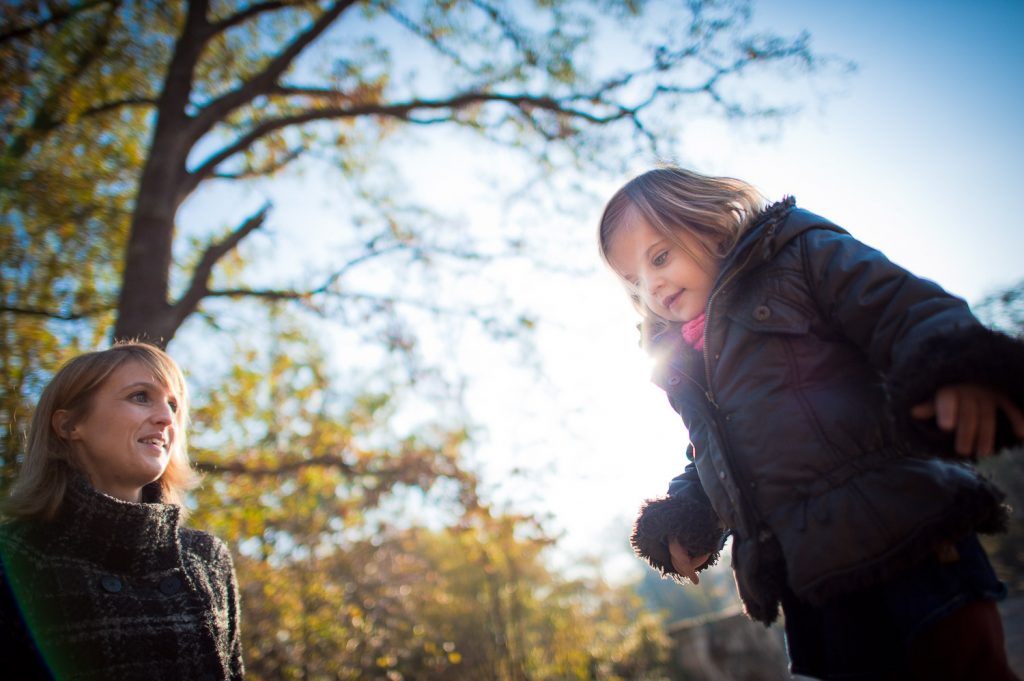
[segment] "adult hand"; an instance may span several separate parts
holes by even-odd
[[[1005,413],[1017,437],[1024,440],[1024,412],[999,392],[978,384],[963,383],[943,387],[936,392],[933,400],[916,405],[911,410],[911,416],[920,419],[935,419],[939,428],[947,432],[955,432],[955,452],[963,456],[977,455],[982,456],[992,454],[995,446],[997,415],[1000,410]]]
[[[678,574],[688,579],[694,584],[699,584],[699,578],[696,571],[707,562],[711,554],[707,553],[693,557],[691,557],[686,549],[679,543],[677,539],[672,538],[669,543],[669,549],[673,567]]]

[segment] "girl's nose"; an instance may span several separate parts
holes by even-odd
[[[649,296],[654,296],[662,286],[662,278],[656,273],[648,276],[643,279],[642,284],[643,289]]]

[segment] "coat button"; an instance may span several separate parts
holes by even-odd
[[[118,593],[122,591],[123,586],[121,581],[118,577],[108,575],[103,577],[101,580],[101,585],[103,589],[109,593]]]
[[[673,375],[668,378],[668,384],[674,386],[679,384],[680,380],[679,376]]]
[[[758,305],[753,311],[753,315],[756,320],[761,321],[765,321],[770,317],[772,313],[770,308],[766,305]]]
[[[159,589],[164,595],[169,596],[176,594],[182,590],[182,582],[177,576],[169,576],[162,579],[159,585]]]
[[[724,480],[726,479],[726,475],[725,471],[721,471],[718,473],[718,477],[722,480]]]

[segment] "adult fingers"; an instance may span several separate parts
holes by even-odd
[[[955,448],[958,454],[965,456],[972,454],[975,450],[975,444],[977,439],[979,422],[979,403],[977,399],[957,399],[956,429]]]
[[[911,408],[911,417],[918,419],[930,419],[936,416],[935,399],[922,403],[916,405]]]
[[[994,450],[997,425],[997,403],[995,399],[985,399],[978,403],[977,438],[976,453],[980,456],[986,456],[992,454]]]
[[[1024,412],[1008,399],[1004,397],[999,400],[999,407],[1006,415],[1010,422],[1015,435],[1019,438],[1024,439]]]
[[[957,424],[959,408],[959,394],[954,388],[942,388],[936,393],[935,400],[935,405],[937,417],[937,421],[940,428],[947,431],[952,431]]]

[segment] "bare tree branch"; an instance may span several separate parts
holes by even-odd
[[[141,97],[127,97],[121,99],[108,102],[89,108],[82,112],[82,117],[86,117],[98,115],[124,107],[143,106],[157,106],[157,100],[153,98]]]
[[[271,204],[267,203],[245,221],[225,238],[209,246],[204,253],[194,271],[188,289],[173,307],[174,316],[182,321],[195,310],[201,301],[209,292],[208,284],[214,267],[221,259],[235,248],[247,236],[262,225],[270,209]]]
[[[527,59],[536,58],[536,56],[532,49],[525,43],[522,29],[514,24],[512,18],[503,13],[496,7],[489,3],[478,0],[471,0],[471,4],[482,10],[501,29],[504,36],[511,41],[516,48],[522,51]]]
[[[452,115],[431,119],[418,119],[413,117],[413,112],[421,110],[448,110],[454,112],[482,103],[499,102],[510,104],[527,113],[533,108],[567,115],[595,124],[605,124],[635,115],[637,109],[604,103],[613,109],[609,114],[599,114],[573,107],[574,103],[594,100],[591,96],[574,96],[563,100],[547,95],[532,95],[524,93],[508,94],[473,91],[442,99],[417,99],[389,104],[365,104],[348,107],[329,107],[263,121],[221,150],[216,152],[190,173],[182,190],[182,196],[187,196],[205,179],[212,176],[219,165],[236,154],[244,152],[261,139],[279,130],[316,121],[349,119],[364,116],[375,116],[396,118],[410,122],[429,123],[449,122],[453,120]]]
[[[272,175],[286,167],[290,163],[299,158],[308,150],[304,147],[300,146],[290,150],[281,157],[260,167],[255,167],[236,173],[214,173],[213,177],[226,180],[242,180],[257,177],[264,177]]]
[[[318,286],[303,290],[293,289],[259,289],[251,288],[211,289],[206,291],[206,297],[241,298],[245,297],[260,298],[268,300],[304,300],[325,294],[352,299],[372,300],[376,302],[384,302],[384,298],[355,293],[343,293],[331,290],[337,281],[357,266],[374,259],[397,252],[410,252],[417,254],[446,255],[465,260],[480,260],[490,257],[482,254],[438,248],[429,248],[406,243],[396,243],[382,248],[372,247],[364,253],[349,260],[331,274]],[[414,301],[405,301],[409,304],[421,306],[423,304]]]
[[[307,86],[289,85],[275,85],[268,90],[266,94],[271,96],[276,95],[282,95],[287,97],[300,96],[328,99],[333,102],[341,100],[347,101],[348,97],[342,92],[334,88],[328,88]]]
[[[50,318],[51,319],[62,321],[75,321],[85,319],[100,314],[114,311],[117,305],[111,302],[110,304],[73,312],[59,312],[52,310],[40,308],[20,306],[0,305],[0,312],[8,312],[20,315]]]
[[[286,462],[266,467],[248,466],[238,462],[220,462],[198,461],[194,462],[194,467],[201,472],[219,474],[227,473],[232,474],[239,474],[257,477],[277,476],[306,468],[315,466],[336,468],[344,471],[351,476],[356,470],[339,455],[323,455],[306,459]]]
[[[242,11],[238,12],[215,23],[210,24],[210,28],[213,34],[219,34],[224,32],[235,26],[243,23],[248,20],[268,11],[275,11],[288,6],[286,3],[275,0],[265,2],[258,2],[251,5]]]
[[[415,21],[402,12],[393,4],[389,3],[386,8],[387,13],[402,26],[431,45],[435,50],[449,58],[455,65],[468,68],[467,64],[457,52],[444,44],[437,36],[433,35],[422,27]]]
[[[33,33],[54,24],[58,24],[80,13],[102,4],[112,4],[116,6],[121,3],[116,0],[86,0],[80,3],[68,6],[52,13],[47,17],[30,24],[13,27],[0,34],[0,45]]]
[[[354,292],[282,289],[254,289],[239,288],[211,290],[206,297],[245,298],[255,298],[272,301],[307,300],[317,295],[324,295],[336,299],[366,302],[382,307],[390,307],[405,306],[438,315],[473,317],[483,319],[482,315],[464,305],[460,307],[440,305],[433,301],[420,300],[389,295],[382,295]],[[496,318],[486,318],[492,321]]]
[[[268,63],[264,70],[245,81],[242,85],[205,106],[192,122],[191,131],[193,139],[198,139],[239,107],[270,90],[302,51],[315,40],[347,9],[357,0],[344,0],[335,3],[321,14],[307,30],[301,33],[287,46]]]

